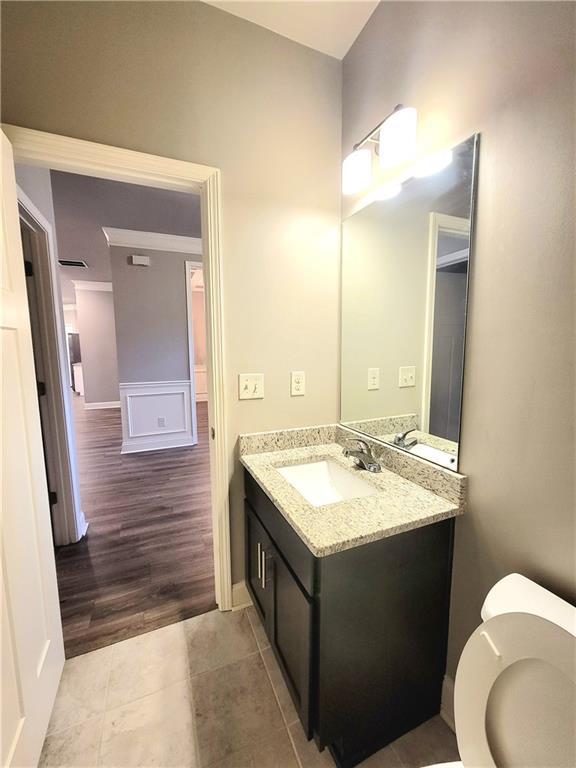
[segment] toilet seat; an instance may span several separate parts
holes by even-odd
[[[566,731],[564,719],[570,724],[571,713],[559,712],[561,724],[555,725],[545,705],[547,694],[556,695],[559,685],[563,695],[576,691],[576,640],[573,633],[538,615],[516,612],[497,615],[485,622],[472,634],[462,653],[456,676],[454,701],[456,734],[461,758],[465,768],[496,768],[505,764],[517,764],[518,755],[534,747],[531,741],[540,716],[546,721],[541,730],[548,733],[548,743],[542,745],[542,733],[538,732],[537,750],[554,756],[557,765],[570,765],[574,757],[574,739],[570,725]],[[512,728],[507,727],[505,713],[511,713],[511,703],[515,706],[516,717],[511,719]]]

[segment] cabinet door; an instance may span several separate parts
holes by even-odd
[[[269,560],[269,553],[271,546],[271,541],[262,525],[248,503],[245,503],[246,540],[246,581],[255,606],[260,615],[268,635],[270,635],[273,593]]]
[[[305,730],[310,739],[312,729],[310,714],[312,623],[312,603],[300,586],[277,550],[272,545],[270,550],[273,569],[273,602],[270,640]]]

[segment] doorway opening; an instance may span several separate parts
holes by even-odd
[[[196,194],[16,164],[16,174],[21,196],[21,225],[25,259],[37,267],[27,269],[27,286],[32,323],[48,483],[51,493],[53,525],[60,604],[67,658],[216,608],[208,401],[207,338],[205,315],[200,197]],[[58,409],[46,394],[61,391],[65,426],[70,434],[66,449],[70,464],[59,471],[73,488],[66,498],[58,490],[59,466],[64,446],[55,439]],[[66,513],[76,515],[76,531],[61,533],[58,522]],[[54,365],[58,315],[61,327],[61,366]],[[45,366],[56,368],[56,379],[46,382]]]

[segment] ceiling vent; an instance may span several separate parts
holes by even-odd
[[[59,266],[66,267],[89,268],[86,262],[82,260],[78,260],[58,259]]]

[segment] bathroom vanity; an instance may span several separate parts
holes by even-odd
[[[246,581],[308,738],[314,738],[319,749],[329,748],[339,767],[353,766],[388,743],[439,712],[446,653],[454,516],[462,512],[462,505],[439,496],[386,469],[370,478],[342,456],[342,446],[333,443],[241,456],[245,467]],[[331,463],[375,490],[362,496],[314,506],[278,470],[316,462]]]

